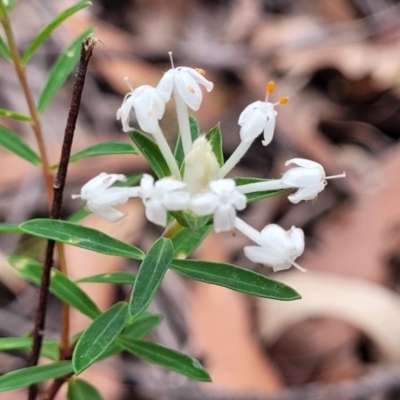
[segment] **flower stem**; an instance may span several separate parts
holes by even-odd
[[[235,166],[245,154],[253,143],[252,141],[248,141],[248,142],[241,141],[239,145],[221,168],[219,172],[219,178],[221,179],[225,177]]]
[[[236,229],[240,231],[246,236],[254,242],[259,245],[262,246],[264,245],[260,232],[255,229],[241,219],[237,217],[235,219],[234,226]]]
[[[191,135],[189,119],[188,108],[186,104],[182,98],[176,90],[174,90],[174,96],[176,107],[179,130],[181,137],[182,144],[185,157],[189,153],[192,147],[192,139]]]
[[[170,147],[169,146],[162,131],[160,127],[159,126],[157,131],[153,133],[153,136],[161,152],[162,153],[167,164],[170,169],[172,175],[179,179],[181,178],[180,172],[175,158]]]
[[[243,185],[237,186],[237,190],[241,193],[244,194],[262,191],[285,189],[287,189],[291,187],[287,185],[282,182],[282,181],[278,179],[274,180],[270,179],[272,180],[269,180],[258,182]]]
[[[97,41],[95,37],[89,37],[83,41],[81,49],[81,56],[79,65],[76,72],[72,95],[71,104],[64,136],[59,166],[56,178],[54,184],[54,197],[49,218],[56,219],[60,218],[63,194],[68,169],[69,161],[76,123],[79,112],[82,93],[88,64]],[[53,265],[53,258],[55,241],[49,240],[47,246],[39,295],[39,305],[36,313],[32,350],[30,357],[30,366],[36,365],[38,361],[43,338],[46,319],[47,303],[50,281],[51,270]],[[65,357],[68,350],[69,334],[68,321],[63,319],[62,338],[61,356]],[[33,385],[29,387],[29,400],[35,400],[37,393],[37,387]],[[69,312],[64,309],[63,318],[69,317]]]

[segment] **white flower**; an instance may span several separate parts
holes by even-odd
[[[234,179],[221,179],[210,182],[209,191],[205,193],[198,194],[192,197],[189,204],[189,208],[195,213],[200,216],[210,215],[213,214],[214,222],[214,228],[216,232],[228,231],[233,228],[236,215],[236,210],[243,210],[246,206],[247,200],[245,196],[236,190]]]
[[[261,236],[259,241],[260,246],[247,246],[244,248],[244,252],[247,258],[256,263],[259,263],[267,265],[273,268],[274,272],[282,270],[288,269],[293,265],[295,266],[304,272],[304,269],[293,261],[302,254],[304,250],[304,234],[302,230],[293,226],[290,230],[286,231],[276,224],[269,224],[260,233]]]
[[[312,200],[324,189],[327,183],[326,179],[332,179],[346,176],[345,173],[338,175],[326,177],[323,166],[316,162],[300,158],[296,158],[286,161],[285,166],[292,164],[299,165],[296,167],[292,168],[285,172],[281,179],[281,182],[288,187],[299,188],[296,192],[287,198],[293,203],[296,204],[303,200]]]
[[[167,211],[186,210],[190,198],[190,194],[182,189],[186,186],[185,183],[170,177],[163,178],[154,183],[154,178],[148,174],[144,174],[140,183],[140,196],[142,199],[145,206],[145,213],[148,220],[158,225],[166,226],[167,220]]]
[[[274,109],[274,105],[272,103],[260,101],[257,101],[247,106],[240,115],[238,123],[241,127],[240,132],[240,137],[243,142],[252,142],[258,137],[261,132],[264,132],[264,139],[261,143],[265,146],[271,142],[273,137],[275,126],[275,121],[277,113]]]
[[[134,109],[139,126],[144,131],[153,134],[159,130],[159,121],[165,113],[165,105],[168,100],[166,94],[151,86],[147,85],[143,85],[132,91],[126,95],[121,107],[117,112],[117,120],[121,119],[123,125],[123,129],[126,133],[133,128],[129,125],[129,118],[131,110]]]
[[[211,181],[216,179],[220,168],[218,162],[210,144],[204,135],[202,135],[193,142],[191,150],[185,158],[184,180],[187,184],[186,188],[190,193],[194,194],[206,189]]]
[[[172,91],[176,91],[188,106],[193,110],[197,111],[201,105],[202,99],[202,92],[199,85],[200,84],[204,86],[209,93],[213,87],[213,83],[204,78],[201,73],[200,73],[195,69],[187,67],[176,67],[178,68],[173,68],[166,72],[156,88],[166,93],[170,99]]]
[[[87,208],[92,212],[103,217],[111,222],[116,222],[124,217],[125,214],[114,208],[114,206],[126,203],[129,197],[137,195],[137,188],[117,187],[109,187],[117,181],[123,181],[126,179],[124,175],[102,173],[89,181],[83,186],[79,195],[72,195],[72,199],[81,198],[87,201]]]

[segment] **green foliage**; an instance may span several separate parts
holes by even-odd
[[[183,275],[191,279],[226,287],[236,291],[260,297],[278,300],[296,300],[302,298],[295,290],[284,284],[270,279],[258,273],[229,264],[192,260],[173,260],[170,266],[170,268]]]
[[[292,190],[293,189],[276,189],[278,190],[274,190],[255,192],[246,194],[247,199],[248,203],[255,202],[261,200],[265,198],[276,196]],[[252,183],[262,182],[269,181],[265,179],[253,178],[242,177],[238,177],[236,178],[235,179],[236,185],[239,186]]]
[[[19,350],[30,350],[32,346],[32,338],[28,337],[10,337],[6,338],[0,338],[0,351]],[[58,360],[59,346],[58,341],[51,339],[44,339],[41,351],[41,355],[53,361]]]
[[[150,362],[160,365],[172,371],[174,371],[193,379],[200,381],[210,382],[211,380],[210,376],[197,360],[177,351],[163,346],[138,339],[130,338],[123,335],[117,338],[117,343],[123,347],[127,351]]]
[[[105,400],[101,395],[97,390],[97,389],[87,382],[83,380],[79,379],[71,379],[68,383],[67,400]]]
[[[172,175],[169,168],[157,144],[146,136],[137,130],[130,132],[130,136],[132,140],[136,146],[146,159],[151,167],[153,171],[159,179]]]
[[[7,223],[0,223],[0,232],[15,233],[23,233],[23,232],[19,227],[18,225]]]
[[[102,283],[125,284],[134,284],[135,280],[135,275],[127,272],[114,272],[110,273],[106,273],[88,277],[82,278],[75,282],[79,283]]]
[[[88,296],[80,289],[78,285],[56,269],[52,269],[51,275],[50,292],[62,301],[75,308],[92,319],[96,318],[101,312]],[[36,261],[28,257],[20,256],[13,256],[9,258],[10,264],[15,267],[18,272],[27,280],[36,284],[40,284],[42,273],[42,266]]]
[[[160,238],[153,245],[140,266],[131,294],[129,305],[129,313],[131,317],[139,314],[147,308],[155,294],[173,258],[174,249],[170,239]]]
[[[93,34],[94,28],[90,28],[80,35],[60,54],[49,73],[46,83],[39,97],[37,108],[39,113],[43,113],[55,95],[59,90],[66,80],[68,76],[72,71],[78,62],[80,55],[81,46],[83,39]]]
[[[209,131],[206,135],[206,137],[210,144],[215,155],[219,165],[222,167],[224,163],[223,148],[222,131],[221,133],[220,125],[218,124]]]
[[[5,374],[0,377],[0,392],[13,390],[26,387],[30,385],[35,384],[50,379],[58,378],[63,376],[67,376],[73,372],[72,363],[71,361],[60,361],[48,365],[44,365],[29,367],[10,372]]]
[[[142,259],[144,255],[140,249],[111,237],[97,230],[91,228],[80,226],[70,222],[60,220],[44,219],[33,219],[18,225],[24,232],[35,236],[53,240],[105,254],[137,259]]]
[[[96,318],[80,337],[77,343],[74,351],[72,360],[75,373],[78,374],[82,372],[95,362],[108,347],[122,331],[125,324],[127,313],[127,304],[124,302],[117,303],[105,312]]]
[[[15,133],[0,124],[0,146],[8,150],[36,166],[41,165],[41,160],[39,156],[28,146],[22,138]]]
[[[11,61],[12,59],[10,51],[7,45],[4,41],[0,35],[0,55],[4,57],[6,60]]]
[[[211,225],[207,225],[200,228],[194,231],[190,228],[183,228],[171,238],[174,248],[174,258],[185,258],[191,254],[203,241],[210,231],[212,227]]]
[[[89,0],[84,2],[80,2],[65,10],[43,29],[33,40],[26,50],[21,59],[22,63],[25,64],[34,53],[37,49],[50,35],[59,25],[69,17],[74,14],[78,11],[82,9],[87,7],[92,4]]]
[[[12,111],[0,108],[0,116],[2,116],[13,119],[22,121],[29,122],[31,121],[31,118],[22,114],[17,113]],[[0,42],[0,49],[1,47],[1,40]],[[1,54],[1,49],[0,52]]]

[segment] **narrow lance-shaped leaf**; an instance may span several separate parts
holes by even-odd
[[[15,233],[23,233],[23,232],[19,227],[19,226],[14,224],[8,223],[0,223],[0,232]]]
[[[68,382],[67,400],[104,400],[104,399],[94,386],[83,380],[79,379],[73,379]]]
[[[137,339],[130,338],[122,335],[117,339],[117,343],[123,347],[126,350],[148,361],[162,366],[168,369],[189,377],[195,380],[208,382],[212,380],[207,372],[197,360],[177,351],[160,345]]]
[[[10,51],[7,45],[1,36],[0,37],[0,55],[4,57],[6,60],[11,61],[12,58],[11,55]]]
[[[134,284],[135,280],[135,275],[131,273],[118,271],[119,272],[106,273],[87,277],[80,279],[75,282],[79,283],[101,283],[124,284]]]
[[[62,301],[66,303],[93,319],[97,317],[101,313],[98,308],[82,289],[80,289],[78,285],[56,269],[52,269],[51,275],[50,292]],[[40,284],[42,273],[42,266],[36,261],[28,257],[20,256],[12,256],[8,260],[24,278],[36,284]]]
[[[170,239],[160,238],[153,245],[147,254],[140,267],[136,277],[135,283],[132,290],[129,305],[129,314],[132,316],[138,315],[147,308],[155,294],[156,291],[161,283],[171,261],[172,261],[174,249]]]
[[[209,131],[206,135],[206,137],[210,144],[215,155],[219,165],[222,167],[224,163],[223,148],[222,134],[219,123]]]
[[[201,261],[195,260],[173,260],[170,266],[170,268],[183,275],[191,279],[199,281],[213,284],[229,288],[236,291],[241,292],[260,297],[281,300],[294,300],[302,298],[294,289],[280,282],[272,280],[256,272],[228,264]]]
[[[57,378],[71,374],[73,370],[71,361],[60,361],[48,365],[44,365],[29,367],[13,371],[5,374],[0,377],[0,392],[9,391],[26,387],[30,385],[45,381],[45,380]]]
[[[105,254],[131,258],[136,259],[142,259],[144,255],[142,251],[134,246],[128,244],[111,237],[95,229],[77,225],[68,221],[45,219],[33,219],[18,225],[24,232],[35,236],[53,240]]]
[[[73,366],[75,373],[79,374],[87,368],[101,356],[101,355],[114,340],[122,331],[125,324],[127,313],[127,304],[123,302],[119,302],[95,319],[92,323],[83,333],[80,337],[76,345],[73,355]]]
[[[184,159],[184,154],[183,147],[180,134],[178,137],[175,148],[174,155],[179,167],[181,167],[183,163]],[[200,135],[200,127],[197,121],[194,117],[190,116],[189,118],[191,137],[193,143]]]
[[[0,146],[10,151],[25,160],[37,166],[41,164],[41,160],[39,156],[28,146],[22,138],[15,133],[0,124]]]
[[[249,193],[246,194],[247,199],[248,203],[255,202],[265,198],[276,196],[284,193],[288,191],[293,190],[289,188],[290,189],[281,189],[264,191]],[[261,182],[268,181],[268,180],[257,178],[238,177],[236,178],[235,179],[236,185],[239,186],[246,184]]]
[[[6,338],[0,338],[0,351],[18,350],[19,349],[30,350],[32,347],[32,343],[33,341],[31,337],[10,337]],[[53,339],[44,339],[42,346],[41,353],[44,357],[48,358],[51,360],[56,361],[58,358],[59,348],[59,344],[57,340]]]
[[[66,49],[62,53],[55,62],[49,74],[45,85],[39,97],[37,108],[40,113],[44,111],[54,96],[65,82],[68,76],[72,71],[79,60],[80,54],[81,44],[84,38],[93,34],[94,30],[95,29],[91,28],[76,38],[72,44]]]
[[[13,119],[27,122],[31,121],[31,118],[25,115],[21,114],[5,109],[0,108],[0,116],[2,116]]]
[[[136,146],[146,159],[150,165],[152,169],[159,179],[172,175],[169,168],[157,144],[139,131],[134,131],[130,132],[130,136]]]
[[[174,248],[174,258],[185,258],[191,254],[203,241],[210,231],[212,227],[211,225],[207,225],[194,231],[190,228],[183,228],[176,234],[171,238]]]
[[[92,4],[90,1],[85,1],[76,4],[65,10],[60,14],[41,31],[33,40],[26,50],[21,59],[22,63],[25,64],[34,53],[38,47],[42,44],[59,25],[69,17],[78,11],[82,9],[87,7]]]

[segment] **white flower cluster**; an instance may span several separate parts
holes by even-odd
[[[120,220],[125,215],[113,207],[125,203],[130,197],[138,197],[142,199],[147,219],[157,225],[166,226],[168,211],[184,211],[199,216],[212,216],[215,232],[229,231],[235,228],[247,236],[259,246],[245,246],[245,255],[252,261],[270,266],[276,271],[290,268],[292,265],[304,271],[294,260],[304,252],[304,235],[301,229],[294,227],[287,231],[274,224],[267,225],[260,233],[236,216],[237,211],[245,209],[247,201],[245,194],[270,190],[296,188],[297,192],[288,196],[291,202],[298,203],[302,200],[312,200],[324,189],[327,179],[346,176],[343,174],[326,178],[323,166],[313,161],[297,158],[287,161],[286,165],[293,164],[298,165],[284,173],[281,179],[259,182],[236,187],[235,180],[224,178],[240,160],[257,137],[263,132],[263,145],[268,145],[273,137],[277,112],[275,107],[288,101],[285,97],[274,103],[268,102],[268,95],[274,91],[274,82],[269,82],[265,101],[257,101],[246,107],[239,117],[241,143],[221,168],[210,145],[204,134],[192,143],[189,122],[188,107],[198,111],[202,101],[201,84],[208,91],[212,91],[213,83],[204,78],[204,70],[182,67],[174,68],[171,55],[172,68],[164,74],[156,88],[146,85],[133,89],[126,95],[121,107],[117,113],[125,132],[131,131],[130,118],[133,111],[141,129],[152,135],[165,159],[172,175],[155,181],[151,175],[144,174],[138,187],[113,187],[114,182],[126,179],[123,175],[102,173],[88,182],[82,187],[80,195],[72,195],[87,201],[87,209],[113,222]],[[166,104],[173,96],[175,101],[184,156],[184,173],[182,177],[176,160],[159,126],[159,120],[163,117]]]

